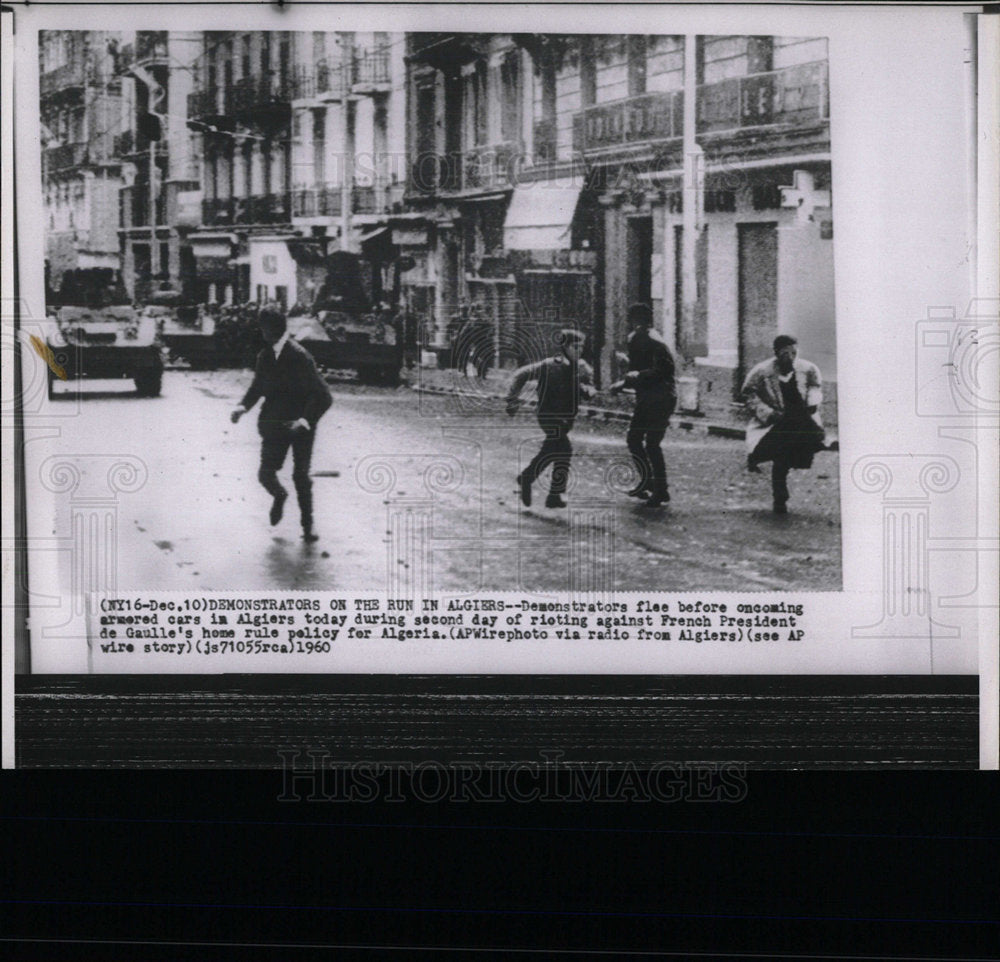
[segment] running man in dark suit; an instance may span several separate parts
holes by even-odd
[[[269,520],[274,526],[281,520],[288,493],[278,480],[277,471],[281,469],[291,446],[293,458],[293,478],[300,510],[303,538],[308,542],[319,540],[313,526],[312,484],[310,474],[311,459],[317,422],[332,404],[332,397],[310,354],[288,335],[284,312],[277,305],[266,305],[259,311],[258,322],[266,345],[257,357],[254,379],[240,404],[230,415],[234,424],[263,397],[264,401],[258,418],[258,428],[262,441],[258,481],[273,497]]]
[[[628,492],[629,496],[645,499],[648,507],[657,507],[670,500],[665,461],[661,446],[670,418],[676,406],[675,369],[674,359],[666,345],[652,330],[653,317],[650,305],[639,303],[631,306],[628,312],[629,335],[627,356],[622,356],[628,367],[624,380],[610,387],[614,394],[628,386],[635,389],[635,408],[626,437],[626,444],[639,472],[639,482]]]

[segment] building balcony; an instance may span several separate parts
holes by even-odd
[[[462,154],[461,177],[461,191],[485,189],[506,189],[516,185],[524,158],[523,147],[514,141],[476,147],[466,151]]]
[[[139,156],[148,156],[152,143],[146,135],[138,131],[126,130],[114,136],[112,147],[115,156],[122,159]],[[167,156],[170,151],[170,141],[164,137],[156,142],[156,155],[160,158]]]
[[[204,226],[232,225],[234,221],[234,198],[215,198],[202,200],[202,222]]]
[[[575,114],[573,128],[573,146],[575,152],[589,152],[647,142],[659,142],[681,137],[683,132],[683,91],[646,94],[589,107]]]
[[[40,94],[42,98],[56,97],[58,95],[68,97],[81,95],[84,88],[97,82],[97,71],[94,64],[80,60],[64,64],[52,70],[42,73],[40,77]]]
[[[290,82],[292,99],[309,99],[338,100],[341,94],[340,64],[321,60],[313,64],[298,65]]]
[[[273,72],[265,76],[246,78],[230,86],[226,92],[228,110],[225,112],[235,116],[251,117],[256,120],[276,115],[286,118],[290,116],[290,107],[294,94],[294,85],[290,80],[280,77]]]
[[[187,95],[187,115],[189,119],[206,123],[223,117],[228,114],[228,99],[226,89],[221,87],[213,87],[197,90]]]
[[[83,142],[61,144],[55,147],[48,148],[45,152],[46,165],[49,172],[77,167],[85,163],[88,153],[88,144]]]
[[[829,100],[826,60],[699,85],[696,95],[696,131],[699,138],[736,137],[745,132],[776,134],[826,125],[829,118]],[[574,115],[573,150],[580,153],[616,150],[680,140],[683,135],[683,90],[647,94],[589,107]]]
[[[828,66],[825,60],[698,86],[696,128],[700,135],[732,132],[757,127],[808,127],[828,123],[829,116]]]
[[[370,50],[356,48],[352,56],[351,84],[353,93],[369,93],[388,92],[391,88],[390,64],[389,51],[383,48]]]
[[[515,142],[506,142],[498,144],[479,146],[463,152],[441,156],[429,154],[411,160],[407,193],[414,196],[509,189],[517,185],[525,158],[522,144]]]
[[[219,198],[204,200],[202,204],[202,220],[204,226],[255,225],[290,224],[292,207],[290,192],[277,193],[231,198]]]
[[[324,184],[292,191],[292,216],[297,219],[320,218],[336,218],[342,216],[342,192],[339,185]],[[356,185],[351,192],[351,213],[359,215],[372,215],[384,213],[387,207],[389,192],[384,186]]]
[[[447,73],[457,73],[462,65],[482,57],[488,57],[490,38],[484,34],[460,33],[456,34],[424,32],[410,34],[408,40],[408,59],[415,64],[426,64]]]
[[[124,44],[117,50],[116,65],[117,71],[122,72],[133,66],[169,65],[168,42],[168,31],[138,31],[135,43]]]

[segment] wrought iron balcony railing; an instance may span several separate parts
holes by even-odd
[[[238,114],[248,114],[275,108],[289,107],[294,95],[294,83],[272,72],[263,76],[245,78],[229,87],[227,91],[228,108],[227,113]]]
[[[721,81],[700,86],[697,93],[697,128],[699,133],[708,133],[760,126],[779,125],[806,126],[824,122],[829,119],[829,103],[826,60]]]
[[[292,192],[292,214],[294,218],[335,217],[343,216],[342,193],[339,185],[322,184],[306,188],[300,188]],[[367,185],[356,185],[351,192],[351,208],[353,214],[375,214],[383,212],[386,208],[388,194],[386,188]]]
[[[203,201],[202,210],[203,225],[208,226],[268,224],[290,223],[292,211],[291,194],[287,192],[229,198],[216,198]]]
[[[234,216],[234,198],[212,198],[203,200],[202,205],[202,223],[206,226],[232,225]]]
[[[340,72],[340,63],[331,63],[325,60],[320,60],[313,64],[307,65],[299,65],[296,69],[291,84],[291,94],[294,99],[309,99],[335,97],[341,93]]]
[[[352,59],[352,74],[351,81],[353,86],[366,88],[386,86],[391,83],[389,51],[384,48],[379,48],[368,50],[361,48],[355,48]]]
[[[291,192],[281,192],[268,194],[252,196],[248,198],[237,198],[235,202],[235,223],[266,224],[289,223],[291,219]]]
[[[786,129],[827,123],[829,116],[829,99],[826,60],[699,85],[696,94],[696,131],[701,135],[733,133],[750,128],[768,127]],[[642,95],[589,107],[574,115],[573,144],[575,152],[583,152],[679,139],[683,134],[683,91],[670,91]]]

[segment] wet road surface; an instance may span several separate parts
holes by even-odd
[[[499,402],[418,394],[407,387],[377,389],[348,382],[333,384],[334,405],[319,424],[312,465],[319,543],[302,543],[288,461],[280,476],[292,494],[279,527],[268,525],[269,497],[256,481],[259,448],[255,411],[233,426],[228,417],[250,380],[250,371],[198,372],[166,371],[161,398],[138,398],[128,382],[83,382],[80,410],[52,445],[87,473],[90,454],[133,454],[149,469],[143,489],[118,498],[118,588],[199,590],[338,589],[503,590],[839,590],[841,582],[837,454],[821,452],[810,472],[792,472],[789,516],[771,514],[768,476],[746,474],[743,443],[670,429],[664,443],[673,500],[668,507],[650,510],[622,493],[634,483],[624,445],[625,424],[579,421],[571,436],[575,451],[566,511],[544,509],[547,476],[535,484],[533,508],[521,506],[513,479],[536,451],[542,437],[530,411],[508,419]],[[56,530],[66,530],[68,507],[58,502]]]

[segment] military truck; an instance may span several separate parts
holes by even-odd
[[[124,290],[111,269],[87,269],[68,272],[61,289],[49,300],[47,345],[53,357],[63,358],[66,363],[59,366],[67,379],[90,378],[125,378],[133,380],[138,394],[145,397],[160,395],[164,365],[156,319],[142,316],[129,302]],[[49,397],[53,395],[53,385],[60,376],[50,367],[48,378]]]
[[[398,283],[387,299],[375,304],[363,281],[364,263],[360,255],[347,252],[336,252],[328,256],[325,279],[310,307],[296,306],[289,314],[289,332],[311,353],[318,363],[335,370],[355,370],[363,383],[398,384],[404,357],[403,326],[398,307]],[[393,272],[398,279],[399,264]]]

